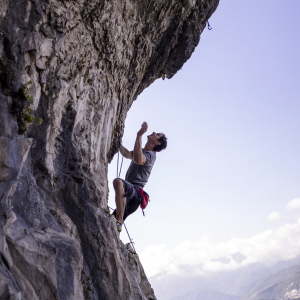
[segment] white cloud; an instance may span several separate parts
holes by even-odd
[[[190,241],[186,241],[171,249],[165,245],[151,246],[147,247],[140,256],[141,260],[146,272],[149,277],[162,272],[166,272],[170,274],[186,275],[185,270],[179,266],[186,265],[198,266],[193,269],[200,273],[211,271],[232,270],[254,263],[261,263],[271,265],[281,260],[286,260],[294,258],[300,254],[300,219],[295,224],[286,224],[276,230],[268,230],[253,236],[247,239],[233,238],[224,243],[214,244],[206,238],[194,243]]]
[[[280,216],[278,212],[272,212],[268,215],[267,219],[272,221],[277,220],[281,219],[280,218]]]
[[[299,209],[300,207],[300,198],[296,198],[294,199],[289,202],[288,201],[287,208],[287,209],[291,210],[295,209]]]

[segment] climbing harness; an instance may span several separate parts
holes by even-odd
[[[209,23],[209,21],[207,21],[208,29],[208,30],[212,30],[212,28]]]
[[[123,224],[125,228],[130,241],[130,243],[135,253],[137,253],[135,249],[133,243],[134,245],[134,243],[130,236],[126,226],[123,220]],[[114,211],[114,209],[109,206],[108,207],[108,208]]]
[[[121,145],[123,150],[122,161],[121,160],[120,172],[118,172],[119,166],[119,151],[118,149],[117,164],[117,176],[115,177],[120,178],[122,167],[124,155],[124,147],[125,146]]]

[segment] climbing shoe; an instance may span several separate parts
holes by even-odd
[[[122,231],[122,223],[120,222],[116,219],[116,223],[117,231],[120,232]]]

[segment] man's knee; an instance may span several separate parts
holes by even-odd
[[[121,179],[117,178],[116,177],[113,181],[113,186],[116,191],[118,190],[120,191],[124,191],[123,181]]]

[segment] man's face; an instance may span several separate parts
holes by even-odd
[[[158,139],[163,136],[161,133],[158,133],[154,132],[150,135],[148,135],[148,140],[152,142],[154,142],[158,144],[160,144],[160,142],[158,142]]]

